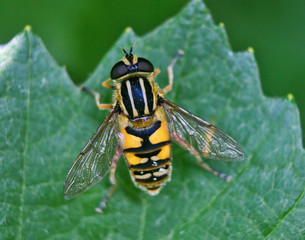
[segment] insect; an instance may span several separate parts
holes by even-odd
[[[167,68],[168,72],[169,84],[161,90],[154,81],[160,70],[154,68],[153,64],[147,59],[135,56],[132,47],[128,53],[124,48],[125,57],[114,65],[109,78],[101,84],[105,87],[114,90],[114,104],[100,104],[100,94],[85,87],[81,89],[93,95],[99,109],[107,109],[111,111],[78,156],[67,175],[63,188],[65,197],[70,199],[81,194],[100,181],[106,174],[110,173],[111,186],[105,197],[96,210],[101,213],[106,205],[116,186],[115,175],[115,170],[121,155],[124,154],[132,179],[135,185],[151,195],[156,195],[170,178],[172,169],[171,159],[171,141],[173,140],[192,153],[200,166],[227,181],[232,177],[213,169],[207,164],[203,162],[202,158],[231,161],[243,159],[243,152],[239,144],[224,132],[163,97],[163,95],[172,89],[173,83],[173,66],[182,55],[181,49]],[[115,84],[110,84],[111,80]]]

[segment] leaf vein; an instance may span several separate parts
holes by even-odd
[[[29,32],[26,32],[25,36],[26,36],[28,46],[27,67],[28,75],[28,79],[27,83],[28,93],[26,101],[26,108],[25,115],[26,113],[25,120],[26,118],[24,133],[24,148],[22,160],[22,170],[23,168],[22,177],[22,185],[21,194],[20,207],[19,224],[17,232],[17,238],[15,239],[22,239],[23,216],[24,200],[24,196],[26,188],[25,179],[26,181],[26,175],[25,170],[26,166],[26,162],[28,147],[28,138],[29,118],[30,105],[31,99],[30,100],[31,88],[31,71],[30,60],[32,53],[32,48],[30,40]]]
[[[297,203],[301,200],[303,195],[304,195],[305,189],[305,187],[303,191],[303,192],[299,194],[299,195],[292,206],[283,214],[279,220],[279,221],[265,236],[265,238],[269,237],[276,228],[282,223],[285,218],[295,207]]]

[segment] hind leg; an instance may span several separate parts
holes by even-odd
[[[203,162],[201,158],[199,153],[190,145],[176,133],[174,131],[171,136],[174,140],[183,147],[191,152],[196,158],[198,165],[208,171],[221,178],[227,182],[228,182],[233,178],[229,175],[227,175],[216,170],[212,168],[207,164]]]
[[[115,190],[117,185],[115,178],[115,173],[116,167],[122,153],[122,148],[120,147],[118,147],[116,152],[113,158],[110,175],[111,186],[106,195],[100,203],[98,207],[94,210],[99,213],[102,213]]]

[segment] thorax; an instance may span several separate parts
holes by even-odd
[[[123,113],[131,120],[137,121],[137,119],[146,118],[148,119],[153,116],[157,106],[157,90],[154,83],[149,78],[143,77],[132,77],[116,84],[116,89],[115,100],[118,102]]]

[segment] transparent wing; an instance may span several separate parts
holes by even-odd
[[[110,171],[113,157],[115,153],[118,146],[118,136],[116,128],[117,111],[112,110],[107,117],[99,127],[91,138],[87,144],[83,149],[75,161],[68,173],[66,177],[63,189],[65,197],[68,199],[74,198],[84,192],[97,183]]]
[[[166,99],[163,99],[163,105],[165,109],[166,114],[169,120],[170,131],[172,136],[179,136],[180,139],[194,149],[201,155],[205,158],[218,160],[233,161],[242,160],[244,156],[243,152],[239,144],[233,139],[228,135],[222,131],[211,124],[205,121],[194,115],[170,101]]]

